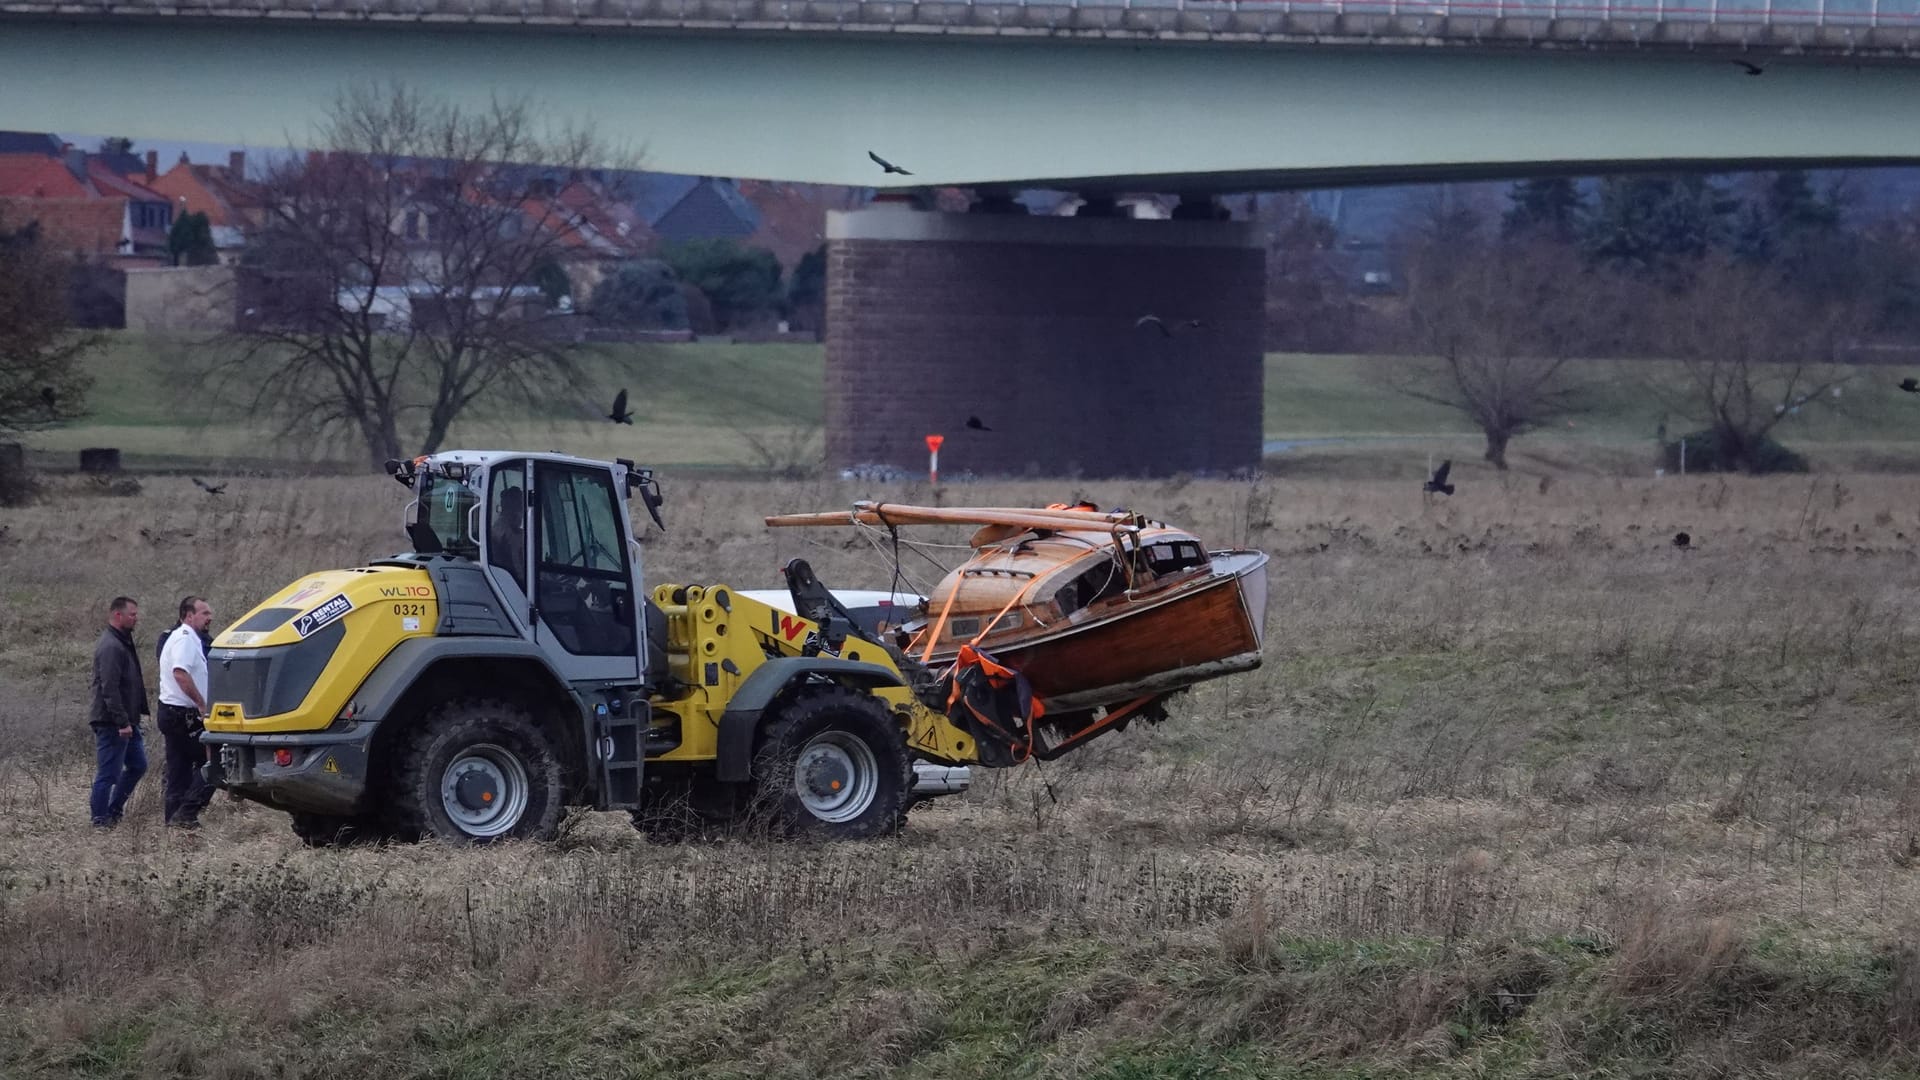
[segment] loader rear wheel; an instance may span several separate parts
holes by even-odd
[[[775,831],[787,835],[810,835],[840,839],[860,839],[892,833],[901,825],[911,793],[911,766],[902,728],[882,701],[845,687],[829,686],[805,689],[782,705],[764,731],[753,769],[755,815]]]
[[[503,701],[455,701],[436,710],[408,740],[395,772],[395,816],[401,831],[457,843],[483,843],[512,838],[553,839],[564,814],[564,769],[550,742],[526,711]]]

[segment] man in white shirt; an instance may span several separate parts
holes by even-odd
[[[214,616],[210,606],[204,599],[191,595],[180,601],[179,623],[162,645],[158,677],[160,705],[156,724],[164,739],[165,753],[163,779],[165,820],[168,825],[190,830],[199,828],[198,816],[210,796],[197,768],[206,759],[198,737],[208,707],[208,666],[202,636]]]

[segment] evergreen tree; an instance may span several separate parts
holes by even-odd
[[[1744,262],[1775,267],[1785,279],[1813,295],[1840,298],[1863,286],[1862,265],[1857,256],[1857,239],[1846,232],[1838,192],[1816,193],[1808,175],[1799,169],[1772,173],[1742,210],[1734,251]]]
[[[563,301],[571,296],[572,290],[571,281],[566,272],[556,261],[549,260],[540,264],[533,269],[531,276],[532,283],[539,289],[550,304],[557,308]]]
[[[199,266],[216,265],[218,261],[217,249],[212,238],[209,220],[205,213],[189,212],[176,218],[168,233],[168,247],[174,266]]]
[[[1733,238],[1734,222],[1729,219],[1739,204],[1703,174],[1608,176],[1600,182],[1596,204],[1581,228],[1581,244],[1589,258],[1631,270],[1669,273],[1714,251],[1725,249]]]
[[[1537,238],[1570,243],[1575,237],[1585,202],[1572,177],[1537,177],[1519,181],[1509,191],[1510,205],[1502,220],[1502,235],[1508,238]]]

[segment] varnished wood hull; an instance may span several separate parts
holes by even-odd
[[[1163,693],[1228,674],[1255,668],[1260,665],[1266,597],[1264,553],[1254,552],[1219,553],[1213,576],[1169,588],[1164,594],[1131,599],[1102,611],[1086,611],[1084,619],[1041,629],[989,635],[979,647],[1025,674],[1038,696],[1056,711],[1115,704],[1149,694]],[[952,658],[935,655],[936,662]]]

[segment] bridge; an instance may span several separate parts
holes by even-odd
[[[0,126],[297,146],[343,84],[398,78],[456,103],[525,96],[566,120],[585,121],[659,171],[874,187],[887,179],[866,155],[873,150],[912,171],[904,184],[970,187],[995,209],[1015,187],[1178,191],[1208,217],[1208,193],[1294,186],[1660,168],[1920,162],[1920,0],[248,0],[0,0]],[[1259,463],[1264,248],[1247,224],[1213,220],[1136,221],[918,212],[898,205],[829,218],[827,444],[831,462],[912,465],[923,433],[945,433],[948,471],[1111,474],[1221,471]],[[1134,323],[1144,313],[1205,325],[1205,333],[1141,334]]]
[[[0,124],[186,140],[296,143],[343,83],[397,76],[459,101],[524,94],[623,143],[660,171],[870,186],[885,179],[865,156],[871,148],[913,170],[913,183],[1223,190],[1675,164],[1862,163],[1920,160],[1920,0],[625,0],[0,0]]]

